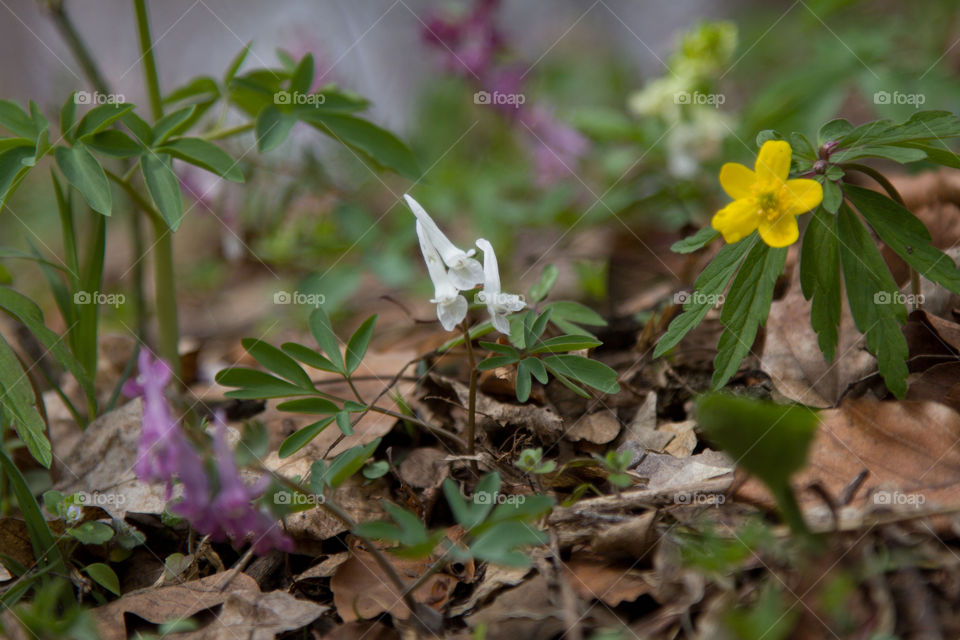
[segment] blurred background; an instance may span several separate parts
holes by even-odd
[[[396,133],[412,147],[424,172],[417,182],[367,166],[358,157],[302,124],[280,148],[258,155],[252,133],[229,143],[230,155],[241,160],[247,184],[229,184],[201,170],[180,166],[180,180],[192,196],[182,230],[175,235],[183,333],[196,337],[266,331],[286,315],[300,324],[312,308],[271,304],[277,290],[322,294],[329,313],[348,315],[364,306],[383,311],[383,295],[399,303],[387,306],[403,319],[430,317],[430,285],[416,248],[413,219],[400,197],[410,191],[461,245],[486,236],[499,253],[505,289],[526,291],[549,262],[561,268],[557,295],[586,300],[606,315],[641,318],[694,273],[667,250],[671,243],[705,223],[725,199],[715,177],[723,161],[753,162],[757,132],[770,128],[814,138],[821,123],[840,115],[856,122],[877,117],[904,120],[918,108],[957,110],[960,97],[960,12],[954,1],[934,0],[918,3],[842,0],[779,2],[674,0],[670,2],[474,0],[439,2],[392,0],[264,3],[232,0],[168,0],[149,3],[162,91],[168,92],[199,75],[219,76],[245,44],[253,43],[247,66],[283,66],[309,52],[316,58],[317,86],[333,83],[371,99],[368,118]],[[32,98],[52,120],[71,91],[91,89],[57,25],[66,15],[84,39],[111,91],[136,104],[146,104],[133,15],[127,0],[74,3],[58,18],[56,2],[0,0],[0,94],[23,105]],[[33,171],[34,188],[21,188],[0,220],[2,245],[57,254],[59,238],[53,197],[44,171]],[[138,268],[150,269],[125,242],[124,214],[118,211],[109,224],[108,254],[105,285],[121,292]],[[42,301],[42,277],[32,265],[1,276]],[[120,331],[132,325],[132,304],[105,309],[107,326]],[[245,122],[241,114],[216,113],[217,125]]]

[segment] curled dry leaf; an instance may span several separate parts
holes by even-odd
[[[330,586],[334,596],[334,604],[340,617],[346,622],[372,618],[386,612],[404,621],[410,617],[410,612],[396,586],[388,580],[370,553],[358,549],[346,562],[339,566],[331,579]],[[452,576],[441,574],[434,574],[413,593],[417,601],[439,611],[445,605],[457,583]],[[391,562],[403,580],[410,584],[429,568],[428,562],[390,557]]]
[[[607,409],[602,410],[582,416],[564,434],[567,440],[575,441],[585,441],[595,444],[605,444],[613,441],[619,434],[621,427],[619,420],[614,412]]]
[[[262,593],[254,579],[243,573],[224,572],[183,584],[129,593],[111,603],[92,610],[102,640],[125,640],[128,635],[124,619],[125,614],[129,613],[155,624],[185,619],[207,609],[223,605],[219,615],[214,617],[208,626],[183,637],[191,638],[209,638],[218,640],[237,637],[238,629],[243,629],[243,637],[255,640],[270,640],[278,633],[303,627],[318,617],[328,608],[311,602],[299,600],[284,592],[277,591]],[[228,580],[230,585],[222,590]]]
[[[564,575],[579,597],[588,600],[600,600],[609,606],[614,607],[625,602],[632,602],[641,596],[650,593],[653,588],[650,577],[644,577],[644,573],[631,568],[614,565],[605,560],[586,557],[574,557],[564,565]]]
[[[838,408],[821,412],[822,423],[811,447],[806,468],[793,481],[802,507],[819,506],[823,501],[812,492],[801,489],[818,482],[836,501],[863,470],[869,473],[852,504],[866,511],[889,510],[919,513],[919,506],[960,509],[960,414],[945,405],[933,402],[897,401],[880,401],[869,398],[844,400]],[[738,490],[738,494],[770,503],[766,491],[751,479]]]

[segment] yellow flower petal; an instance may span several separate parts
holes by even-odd
[[[792,150],[788,142],[780,140],[771,140],[763,143],[755,164],[755,171],[760,182],[764,184],[781,183],[787,180],[789,173]]]
[[[721,233],[727,243],[736,243],[756,230],[759,220],[757,202],[752,198],[743,198],[734,201],[716,213],[712,221],[713,228]]]
[[[821,184],[815,180],[809,179],[786,180],[785,187],[781,192],[781,206],[784,214],[797,215],[808,212],[816,207],[823,201],[823,190]]]
[[[777,248],[790,246],[798,240],[799,232],[797,221],[795,216],[786,214],[781,216],[776,220],[772,222],[762,219],[759,224],[759,232],[762,240],[772,247]]]
[[[725,163],[722,167],[719,176],[719,180],[724,190],[731,198],[736,199],[744,198],[751,195],[751,187],[756,183],[757,179],[756,173],[744,165],[737,163]]]

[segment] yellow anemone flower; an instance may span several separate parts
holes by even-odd
[[[736,243],[757,229],[764,242],[773,247],[786,247],[797,241],[799,233],[796,217],[817,207],[824,198],[821,183],[811,179],[788,179],[792,150],[790,144],[785,141],[771,140],[762,145],[753,170],[739,163],[727,163],[720,169],[719,180],[724,190],[734,201],[716,213],[712,220],[712,227],[722,234],[727,243]]]

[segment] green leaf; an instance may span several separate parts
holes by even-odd
[[[277,409],[284,411],[295,413],[330,415],[335,414],[341,411],[340,407],[328,399],[316,397],[309,397],[286,401],[277,405]]]
[[[49,568],[61,573],[66,571],[63,557],[39,506],[24,477],[20,471],[8,456],[4,448],[0,446],[0,466],[6,474],[9,481],[9,487],[16,500],[29,534],[35,560],[40,567]]]
[[[0,125],[13,133],[14,135],[35,140],[38,132],[32,121],[25,111],[18,105],[13,102],[5,100],[0,100]]]
[[[134,105],[119,103],[117,104],[105,104],[95,107],[86,113],[77,126],[74,134],[77,139],[85,139],[85,137],[101,132],[128,113],[134,109]]]
[[[819,146],[821,146],[830,141],[839,140],[850,133],[854,128],[850,122],[844,119],[835,119],[824,124],[820,129],[817,137]]]
[[[888,388],[899,398],[905,397],[908,371],[905,361],[909,352],[906,341],[900,329],[907,316],[906,309],[900,300],[897,286],[871,236],[854,212],[844,203],[838,214],[837,225],[841,262],[843,269],[849,307],[858,330],[865,334],[868,351],[877,356],[879,369]]]
[[[169,155],[156,155],[151,153],[144,155],[141,159],[141,171],[149,193],[155,205],[166,223],[171,230],[175,231],[179,228],[183,215],[183,208],[182,195],[178,180],[170,165]]]
[[[325,311],[321,308],[317,308],[311,314],[309,320],[310,330],[319,346],[336,368],[337,372],[342,374],[346,372],[345,365],[340,349],[339,342],[335,333],[333,332],[329,318]]]
[[[546,384],[548,380],[547,370],[540,359],[536,358],[526,358],[527,365],[534,377],[542,384]]]
[[[818,155],[810,141],[801,133],[793,132],[790,136],[791,147],[794,155],[805,160],[809,163],[815,161]]]
[[[697,420],[709,439],[725,451],[742,467],[767,485],[776,498],[786,520],[797,531],[807,531],[790,486],[790,477],[804,467],[809,449],[819,424],[819,416],[809,408],[798,405],[779,406],[769,402],[723,394],[712,394],[697,401]]]
[[[519,361],[516,374],[516,398],[522,403],[528,401],[530,394],[532,385],[531,372],[526,359]]]
[[[954,150],[947,146],[944,142],[938,140],[927,143],[914,142],[900,143],[902,146],[923,151],[929,161],[948,167],[960,169],[960,157]]]
[[[96,152],[105,155],[122,158],[139,156],[146,149],[120,130],[114,129],[110,129],[90,136],[85,139],[86,146]]]
[[[470,532],[480,526],[493,509],[496,498],[500,487],[501,479],[498,473],[494,472],[484,476],[476,485],[470,503],[466,502],[457,485],[452,479],[448,478],[443,482],[443,491],[456,521],[466,530]]]
[[[880,193],[852,185],[847,185],[846,190],[847,196],[864,218],[876,232],[881,240],[922,276],[943,286],[954,293],[960,293],[960,272],[951,258],[931,245],[932,239],[925,225],[909,211],[893,200]]]
[[[95,404],[96,397],[93,381],[87,374],[84,368],[65,345],[61,336],[48,328],[45,324],[43,314],[39,306],[27,297],[7,287],[0,287],[0,308],[25,325],[55,359],[74,376],[91,404]]]
[[[543,305],[543,311],[551,311],[550,322],[565,333],[592,337],[596,337],[578,325],[596,326],[600,327],[608,325],[605,319],[590,308],[577,302],[567,301],[558,301]]]
[[[67,534],[68,534],[84,544],[98,545],[109,541],[114,535],[114,531],[110,526],[100,522],[94,521],[89,521],[83,523],[76,527],[66,529]]]
[[[338,455],[329,465],[325,476],[327,484],[335,489],[362,468],[380,444],[382,438],[377,438],[367,444],[350,448]]]
[[[870,146],[842,151],[831,157],[832,162],[843,162],[870,157],[886,159],[903,164],[924,160],[927,156],[926,152],[920,149],[885,145],[872,145]]]
[[[845,135],[840,141],[840,146],[845,148],[853,146],[884,145],[921,141],[936,140],[960,136],[960,118],[948,111],[921,111],[914,114],[904,123],[892,124],[888,119],[864,124]]]
[[[520,360],[520,354],[515,355],[505,356],[494,356],[481,361],[477,366],[480,371],[492,370],[499,367],[508,366],[513,364]]]
[[[290,91],[308,95],[313,82],[314,72],[314,60],[312,54],[308,53],[301,58],[301,59],[292,73],[290,83]]]
[[[354,333],[349,340],[346,349],[346,370],[348,374],[352,374],[360,365],[365,355],[369,345],[377,319],[376,315],[367,318],[364,322]]]
[[[603,363],[580,356],[566,354],[568,355],[551,355],[542,359],[544,366],[550,371],[572,379],[594,388],[602,392],[611,394],[619,392],[620,388],[617,381],[618,375],[615,371]]]
[[[245,350],[260,364],[265,368],[292,382],[302,388],[308,390],[314,390],[315,388],[310,377],[295,360],[280,350],[266,342],[256,339],[244,338],[241,343]]]
[[[251,43],[247,43],[234,58],[229,65],[225,73],[222,81],[224,86],[229,86],[245,60],[250,50]]]
[[[783,140],[783,136],[775,130],[771,129],[767,129],[759,131],[755,139],[755,142],[758,148],[762,146],[765,142],[772,140]]]
[[[225,395],[234,398],[268,398],[303,395],[304,388],[258,370],[240,367],[234,367],[219,371],[214,378],[221,385],[240,388],[238,390],[230,391]]]
[[[46,424],[35,406],[37,400],[27,373],[23,369],[15,354],[5,339],[0,335],[0,409],[15,429],[19,437],[26,445],[32,456],[45,467],[49,467],[52,460],[52,451],[50,443],[45,434]]]
[[[133,135],[138,142],[147,147],[152,146],[153,140],[152,128],[149,124],[137,115],[135,111],[129,111],[122,116],[121,121]]]
[[[696,292],[703,295],[691,296],[685,301],[682,313],[671,322],[667,331],[658,342],[654,352],[654,357],[660,357],[679,343],[687,333],[698,325],[713,305],[712,301],[722,294],[729,281],[737,271],[752,245],[758,241],[755,234],[736,243],[725,245],[698,277],[694,286]]]
[[[709,226],[702,228],[694,234],[682,240],[676,242],[670,247],[672,252],[683,254],[691,253],[701,249],[721,235],[719,232]]]
[[[822,182],[823,190],[823,197],[822,206],[829,214],[836,214],[843,200],[843,193],[840,186],[832,180],[827,179]]]
[[[341,373],[333,363],[327,358],[306,346],[296,343],[288,342],[281,345],[282,350],[292,357],[309,366],[322,370],[335,373]]]
[[[73,129],[76,123],[77,104],[76,97],[76,91],[71,93],[62,107],[60,113],[60,130],[65,139],[72,143],[75,138],[73,134]]]
[[[419,179],[421,172],[414,156],[408,147],[390,132],[366,120],[349,115],[329,112],[315,109],[307,109],[296,112],[300,119],[318,128],[342,143],[367,155],[380,165],[394,170],[413,181]]]
[[[534,348],[529,350],[528,353],[533,354],[548,352],[567,352],[594,348],[603,344],[600,340],[593,339],[582,336],[572,335],[565,335],[550,338],[541,342]]]
[[[231,181],[239,183],[244,182],[244,176],[237,162],[228,154],[215,144],[199,138],[178,138],[169,141],[162,147],[157,148],[157,153],[165,153],[191,164],[204,169]]]
[[[284,458],[288,457],[303,447],[311,441],[325,429],[334,419],[333,415],[318,421],[310,424],[300,429],[284,439],[278,451],[279,458]]]
[[[277,147],[285,141],[290,131],[297,121],[295,117],[288,113],[282,111],[276,106],[272,104],[263,108],[257,116],[255,124],[255,133],[259,152],[264,153]]]
[[[373,480],[382,477],[388,473],[390,469],[390,464],[386,461],[375,461],[367,465],[363,468],[362,475],[369,480]]]
[[[166,95],[163,99],[163,104],[171,104],[190,99],[196,104],[216,101],[220,95],[220,91],[215,79],[209,76],[199,76],[192,79],[185,84],[175,89]]]
[[[355,434],[351,423],[350,410],[344,410],[336,413],[335,419],[338,427],[344,436],[349,436]]]
[[[163,145],[169,137],[180,133],[185,129],[185,124],[193,115],[197,108],[194,104],[177,110],[166,115],[158,121],[151,129],[153,141],[152,146]]]
[[[487,342],[483,341],[484,342],[479,342],[479,346],[485,349],[501,355],[511,356],[515,356],[519,359],[520,355],[519,351],[511,345],[503,345],[505,344]]]
[[[470,545],[469,549],[474,558],[495,564],[519,567],[529,566],[530,562],[529,557],[514,549],[521,547],[543,544],[547,541],[548,537],[545,533],[521,522],[513,521],[507,521],[490,528],[477,537]]]
[[[54,153],[58,165],[67,179],[83,196],[92,209],[104,215],[110,216],[112,208],[112,198],[109,184],[106,176],[101,166],[97,160],[83,144],[72,147],[57,147]]]
[[[801,254],[800,275],[801,286],[804,297],[811,302],[811,325],[818,335],[818,344],[828,363],[833,360],[839,336],[838,332],[842,309],[841,303],[840,268],[837,235],[834,226],[835,218],[821,208],[815,209],[804,235]]]
[[[733,281],[721,311],[721,319],[724,329],[717,346],[718,352],[714,361],[713,388],[722,387],[737,371],[742,360],[753,345],[759,326],[765,323],[772,300],[774,286],[778,277],[783,271],[787,252],[787,248],[772,248],[762,242],[757,242],[751,250]]]
[[[119,581],[113,570],[107,565],[103,563],[94,563],[85,567],[84,570],[93,580],[117,596],[121,596]]]
[[[537,303],[544,299],[555,284],[558,278],[559,272],[558,268],[554,264],[549,264],[544,267],[540,280],[529,289],[529,298],[532,303]]]
[[[29,146],[16,146],[0,153],[0,209],[3,206],[17,186],[24,175],[29,171],[30,167],[23,163],[34,157],[35,153],[33,148]]]

